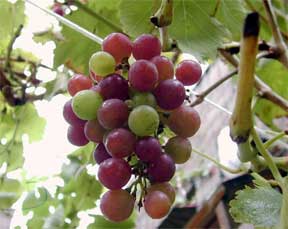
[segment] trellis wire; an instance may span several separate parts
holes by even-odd
[[[34,2],[30,0],[25,0],[25,2],[26,2],[41,10],[50,15],[54,17],[60,22],[74,30],[80,33],[90,39],[101,45],[103,41],[104,40],[100,37],[92,33],[73,22],[59,15],[48,9],[44,8],[40,6]],[[206,102],[210,104],[219,110],[229,115],[230,117],[232,114],[233,113],[224,107],[205,97],[204,100]],[[263,133],[267,132],[265,131],[267,130],[260,129],[262,128],[255,127],[257,130]],[[193,95],[197,95],[198,93],[195,91],[190,89],[190,91]],[[278,134],[278,132],[270,131],[271,133]]]

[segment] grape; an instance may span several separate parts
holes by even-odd
[[[132,99],[134,106],[144,105],[148,105],[152,107],[156,107],[157,105],[156,100],[153,94],[145,92],[141,93],[138,92],[137,94],[136,92]]]
[[[169,155],[165,154],[164,154],[157,158],[156,160],[149,164],[148,171],[149,179],[152,180],[150,181],[155,183],[159,182],[163,182],[171,180],[175,172],[175,164],[173,160]]]
[[[163,217],[168,214],[171,207],[171,202],[168,196],[164,193],[160,191],[153,191],[151,192],[150,192],[145,196],[144,205],[145,210],[148,215],[153,219],[159,219]]]
[[[171,202],[171,204],[173,204],[175,200],[175,190],[171,185],[171,184],[167,182],[162,182],[164,183],[156,183],[152,185],[147,189],[147,193],[154,191],[160,191],[166,194],[169,198]]]
[[[122,126],[127,122],[129,113],[128,107],[126,103],[121,100],[117,99],[110,99],[105,101],[99,109],[98,112],[97,116],[100,123],[104,128],[108,129],[112,129],[117,128]]]
[[[153,62],[157,68],[158,74],[158,82],[169,79],[172,79],[174,75],[174,68],[173,64],[167,57],[161,56],[156,56],[151,59],[152,64]]]
[[[99,86],[100,85],[94,85],[94,86],[89,89],[93,91],[94,91],[100,94],[101,95],[101,90]],[[101,96],[101,97],[102,97],[103,96]]]
[[[74,112],[80,119],[87,120],[91,120],[96,118],[97,116],[97,112],[101,105],[103,101],[103,100],[99,93],[96,92],[91,90],[84,90],[79,92],[73,97],[72,102],[72,107]]]
[[[129,164],[125,160],[117,158],[109,158],[104,161],[99,165],[98,174],[99,181],[107,188],[113,190],[122,188],[123,186],[127,184],[130,179],[131,175],[131,168]]]
[[[85,76],[80,74],[75,74],[68,82],[67,89],[70,95],[73,96],[78,92],[84,90],[91,88],[93,85],[91,79]]]
[[[53,12],[61,16],[64,16],[65,13],[61,5],[62,4],[54,4],[52,8]]]
[[[112,33],[105,37],[105,38],[102,44],[102,50],[111,54],[115,59],[117,63],[121,62],[123,58],[129,58],[131,54],[132,50],[132,43],[129,39],[128,37],[123,34],[119,33]]]
[[[99,85],[100,89],[100,93],[104,99],[105,100],[109,99],[116,98],[123,100],[125,100],[129,98],[129,90],[128,81],[124,79],[124,78],[117,74],[113,74],[109,76],[100,81],[98,85]]]
[[[185,89],[183,85],[180,81],[171,79],[169,79],[160,82],[154,91],[154,95],[158,104],[160,108],[167,110],[171,110],[175,109],[181,105],[184,101],[186,96],[185,91]]]
[[[100,201],[100,208],[102,213],[108,220],[116,222],[120,222],[125,220],[129,218],[129,217],[132,213],[134,208],[135,198],[131,195],[125,190],[120,189],[118,190],[110,190],[105,193],[102,197]]]
[[[157,111],[153,108],[149,106],[145,105],[141,105],[135,108],[134,108],[130,114],[128,119],[128,123],[129,127],[133,133],[134,133],[138,136],[147,136],[152,134],[157,130],[159,123],[159,117]]]
[[[65,103],[63,110],[63,116],[67,123],[71,124],[69,125],[78,126],[83,126],[85,125],[85,121],[78,118],[75,114],[72,108],[72,101],[71,99]]]
[[[103,137],[106,132],[106,131],[100,124],[97,119],[95,119],[87,121],[85,125],[84,130],[85,135],[88,140],[94,142],[99,143],[103,141]]]
[[[74,145],[79,146],[83,146],[87,144],[89,142],[85,136],[84,131],[84,130],[83,126],[69,126],[67,133],[67,137],[69,142]]]
[[[93,154],[94,158],[94,160],[95,160],[97,164],[99,164],[107,159],[111,158],[111,157],[108,153],[103,143],[99,143],[95,149]]]
[[[154,161],[162,154],[162,148],[159,142],[156,138],[152,137],[145,137],[145,138],[138,140],[137,144],[136,142],[135,152],[139,159],[145,162]]]
[[[179,81],[183,83],[183,85],[188,86],[192,85],[199,81],[199,80],[201,76],[202,72],[200,64],[194,61],[190,60],[185,60],[181,62],[180,62],[177,67],[176,70],[176,77]]]
[[[107,52],[101,51],[94,53],[90,58],[89,63],[89,67],[95,74],[99,76],[104,77],[109,74],[112,74],[115,70],[116,64],[114,59],[112,55]]]
[[[181,136],[176,136],[174,137],[169,139],[165,146],[165,151],[168,155],[169,154],[176,164],[181,164],[185,163],[189,159],[191,155],[192,147],[190,142],[187,138],[179,137]]]
[[[90,70],[90,78],[95,80],[96,82],[100,82],[104,77],[99,76],[94,73],[94,72]]]
[[[140,59],[144,59],[149,60],[155,56],[159,56],[161,52],[161,44],[158,38],[152,35],[148,34],[144,34],[140,36],[134,41],[132,52],[133,55],[136,60]]]
[[[200,117],[197,111],[192,107],[190,107],[182,105],[177,109],[171,112],[171,113],[168,119],[168,123],[167,123],[170,129],[176,134],[182,137],[190,137],[194,135],[198,130],[200,127],[201,122]]]
[[[129,70],[128,76],[131,86],[137,90],[142,92],[149,91],[153,90],[157,82],[158,78],[158,74],[156,66],[152,63],[146,60],[138,60],[132,64]]]
[[[119,128],[111,131],[107,136],[105,140],[105,145],[107,150],[112,157],[121,158],[128,156],[134,152],[135,147],[136,139],[135,135],[130,132],[129,130],[123,128]]]

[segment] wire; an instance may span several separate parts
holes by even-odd
[[[48,9],[44,8],[40,6],[34,2],[30,0],[25,0],[25,2],[26,2],[41,10],[50,15],[54,17],[60,22],[74,30],[80,33],[90,39],[96,42],[101,45],[103,41],[104,40],[100,37],[94,34],[83,28],[71,21],[59,15]]]

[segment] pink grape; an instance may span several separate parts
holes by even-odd
[[[98,84],[100,88],[100,93],[104,99],[105,100],[115,98],[123,100],[125,100],[129,98],[129,90],[128,81],[124,79],[124,78],[117,74],[113,74],[111,75],[106,77],[102,80]]]
[[[176,194],[175,191],[175,190],[170,183],[166,182],[162,182],[164,183],[158,183],[152,184],[149,188],[148,186],[147,193],[154,191],[160,191],[166,194],[169,198],[172,204],[173,202],[174,204]]]
[[[129,113],[128,107],[126,103],[119,99],[110,99],[105,101],[99,109],[98,112],[97,117],[100,123],[103,127],[107,129],[111,129],[118,128],[122,126],[126,123],[128,119]]]
[[[179,81],[183,83],[183,85],[188,86],[192,85],[199,81],[200,78],[202,74],[202,70],[200,64],[195,61],[191,60],[185,60],[181,62],[180,62],[177,67],[176,70],[176,77]]]
[[[180,81],[172,79],[168,79],[168,80],[161,81],[153,92],[159,107],[165,110],[172,110],[178,108],[184,101],[186,97],[185,90],[184,86],[183,85]]]
[[[171,207],[171,202],[168,196],[164,193],[160,191],[153,191],[148,193],[147,193],[146,197],[145,195],[144,206],[145,210],[148,215],[153,219],[159,219],[164,217],[164,216],[168,214]]]
[[[143,59],[149,60],[155,56],[159,56],[161,52],[161,44],[158,38],[152,35],[148,34],[145,34],[141,35],[135,40],[133,45],[132,52],[133,55],[136,60]]]
[[[67,123],[74,126],[84,126],[86,122],[86,121],[83,120],[77,117],[74,112],[72,108],[72,99],[70,99],[70,100],[66,102],[63,108],[63,116]]]
[[[84,130],[83,126],[69,126],[67,133],[67,137],[69,142],[74,145],[79,146],[83,146],[87,144],[89,142],[87,138],[85,137]]]
[[[153,90],[156,85],[158,78],[158,74],[156,66],[152,63],[146,60],[139,60],[137,61],[131,65],[128,75],[129,79],[129,81],[132,87],[141,92],[149,91]]]
[[[105,37],[105,38],[102,44],[102,50],[107,52],[111,54],[113,56],[117,63],[122,62],[120,61],[124,58],[129,58],[131,54],[132,50],[132,43],[129,38],[125,35],[120,33],[112,33]]]
[[[103,141],[103,137],[106,132],[106,129],[101,126],[97,119],[95,119],[87,121],[85,125],[84,130],[85,135],[88,140],[94,142],[99,143]]]
[[[91,79],[84,75],[78,74],[77,74],[73,76],[68,82],[67,88],[70,95],[73,96],[78,92],[83,90],[90,89],[93,85],[93,83]]]
[[[161,145],[157,139],[153,137],[147,137],[137,141],[135,149],[135,152],[139,159],[145,162],[154,161],[162,154],[162,149]]]
[[[131,155],[134,151],[135,147],[136,139],[135,135],[128,130],[123,128],[120,128],[110,131],[105,140],[105,145],[107,150],[112,157],[121,158]]]
[[[167,57],[163,56],[156,56],[151,59],[152,64],[153,62],[157,68],[158,74],[158,82],[169,79],[172,79],[174,75],[174,68],[173,64]]]
[[[97,164],[99,164],[106,160],[107,159],[111,158],[111,157],[108,153],[103,143],[99,143],[95,149],[93,154],[94,158],[94,160],[95,160]]]
[[[100,182],[107,188],[112,190],[119,189],[126,185],[129,180],[130,180],[131,174],[131,168],[129,164],[125,160],[117,158],[111,158],[104,160],[100,165],[98,171],[98,177]]]

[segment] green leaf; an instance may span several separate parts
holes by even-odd
[[[154,27],[152,23],[150,21],[150,17],[156,12],[160,5],[161,1],[157,0],[156,1],[148,0],[143,1],[133,0],[121,0],[119,7],[119,9],[120,19],[123,26],[125,32],[126,32],[130,35],[135,37],[140,35],[144,33],[150,33],[153,31]]]
[[[68,158],[73,159],[77,158],[82,164],[88,163],[89,162],[93,160],[92,153],[95,147],[95,143],[91,142],[88,143],[88,144],[82,147],[80,147],[76,150],[70,154],[69,154]]]
[[[90,224],[88,227],[88,229],[92,229],[107,228],[116,229],[114,228],[121,229],[126,229],[135,228],[135,222],[134,224],[135,218],[135,216],[133,215],[128,218],[130,219],[124,220],[126,221],[116,223],[106,220],[103,216],[97,215],[95,216],[94,217],[94,223]]]
[[[14,179],[10,179],[5,177],[6,178],[0,178],[4,180],[0,181],[0,210],[10,208],[17,200],[20,196],[22,192],[22,186],[20,182]]]
[[[93,41],[87,38],[75,31],[63,25],[62,33],[64,37],[64,41],[56,43],[56,47],[55,51],[54,62],[55,68],[63,64],[63,63],[69,68],[77,72],[83,72],[88,74],[88,63],[90,58],[93,53],[100,50],[100,45]],[[114,31],[104,23],[98,19],[96,19],[82,10],[80,9],[67,16],[67,20],[68,19],[72,21],[91,32],[93,32],[99,36],[103,38],[107,35]],[[119,21],[117,11],[117,4],[113,5],[109,4],[110,7],[106,8],[100,7],[98,10],[97,3],[100,2],[101,4],[101,0],[93,0],[86,4],[86,6],[99,13],[104,17],[117,24]]]
[[[263,60],[256,71],[257,75],[277,93],[283,97],[283,98],[288,99],[288,92],[287,88],[288,82],[288,78],[287,76],[288,72],[286,68],[282,64],[276,60],[270,60]],[[254,108],[254,110],[260,119],[268,126],[277,130],[278,129],[275,125],[274,120],[275,119],[288,114],[284,110],[277,106],[273,103],[267,100],[263,99],[258,99],[258,100]]]
[[[2,145],[0,142],[0,167],[5,161],[7,164],[7,172],[12,171],[16,169],[21,168],[24,162],[23,151],[23,146],[22,142],[17,142],[13,140],[10,140],[6,145]]]
[[[6,52],[5,48],[6,49],[8,44],[10,40],[14,35],[15,30],[17,29],[19,25],[23,24],[25,20],[24,7],[24,1],[20,0],[16,1],[14,4],[6,0],[1,0],[0,3],[1,14],[0,15],[0,22],[4,22],[6,23],[1,23],[0,30],[0,38],[1,36],[0,43],[0,55]]]
[[[43,224],[43,229],[56,229],[63,228],[65,216],[64,218],[64,209],[62,205],[59,205],[56,209],[54,213],[45,219],[44,226]]]
[[[267,227],[275,226],[279,224],[280,220],[280,212],[282,201],[282,195],[278,192],[270,187],[265,187],[253,188],[247,187],[243,190],[241,190],[236,193],[236,198],[230,202],[230,213],[236,222],[243,223],[253,224],[254,226]]]

